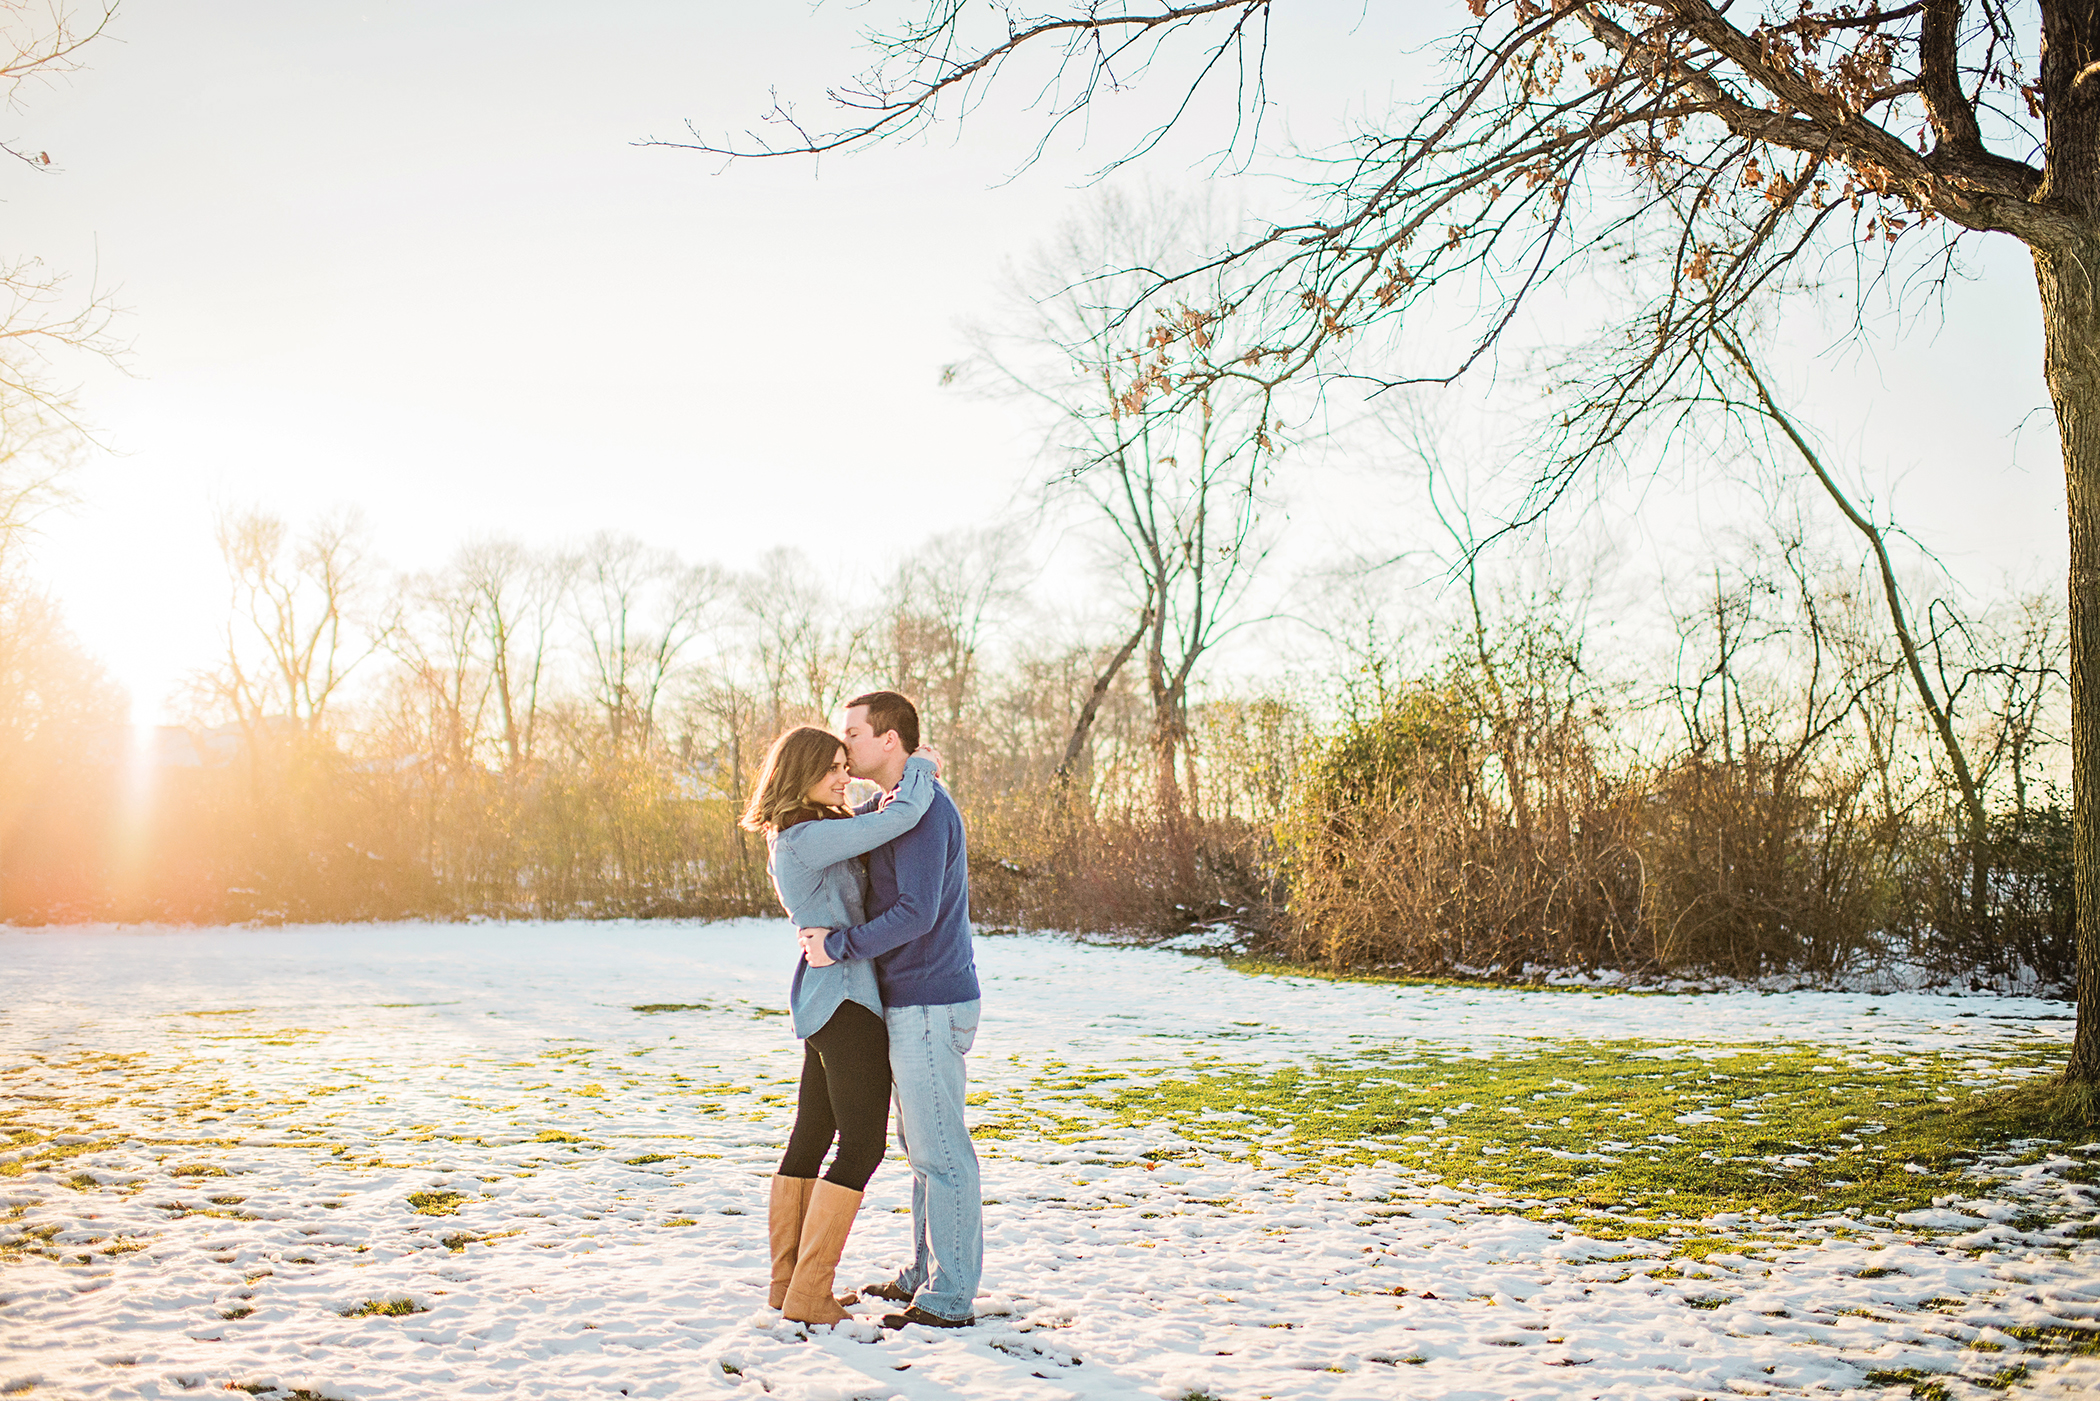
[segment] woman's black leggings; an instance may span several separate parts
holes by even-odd
[[[839,1145],[826,1179],[849,1190],[862,1191],[885,1155],[891,1079],[885,1020],[861,1004],[847,1001],[818,1032],[807,1037],[796,1119],[778,1173],[785,1177],[815,1178],[835,1136]]]

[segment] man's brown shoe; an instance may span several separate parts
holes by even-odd
[[[966,1317],[960,1320],[947,1318],[930,1312],[914,1305],[898,1315],[889,1315],[882,1318],[881,1325],[884,1329],[897,1330],[913,1324],[940,1329],[955,1329],[973,1326],[975,1317]]]

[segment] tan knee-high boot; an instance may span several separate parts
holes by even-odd
[[[782,1306],[795,1270],[807,1206],[815,1179],[776,1175],[772,1177],[769,1204],[769,1233],[771,1253],[771,1276],[767,1306],[778,1309]]]
[[[808,1200],[794,1271],[783,1306],[783,1317],[794,1322],[833,1324],[849,1316],[832,1294],[835,1272],[864,1194],[821,1179],[817,1180]]]

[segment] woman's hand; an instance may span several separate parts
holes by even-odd
[[[823,943],[832,930],[826,928],[802,928],[797,935],[805,958],[811,967],[823,967],[832,965],[835,961],[826,954]]]
[[[933,764],[938,778],[942,763],[942,759],[938,750],[931,745],[921,744],[913,752],[911,757],[927,759]]]

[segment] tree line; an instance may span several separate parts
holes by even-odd
[[[773,911],[762,843],[735,824],[769,739],[793,723],[832,724],[845,697],[880,683],[914,694],[969,824],[978,923],[1148,935],[1225,922],[1277,955],[1329,967],[1523,978],[1551,968],[1820,978],[1893,968],[1999,986],[2066,988],[2073,973],[2067,810],[2061,794],[2064,610],[2045,594],[1961,613],[1937,599],[1923,640],[1892,633],[1877,574],[1798,527],[1771,531],[1676,584],[1653,637],[1612,653],[1591,636],[1596,601],[1567,588],[1484,581],[1468,556],[1432,606],[1375,599],[1333,619],[1325,669],[1265,683],[1190,668],[1175,686],[1171,633],[1126,635],[1111,620],[1061,625],[1030,604],[1027,539],[997,530],[936,537],[875,583],[843,590],[791,550],[737,573],[610,533],[566,551],[484,539],[432,572],[396,578],[371,557],[355,519],[329,516],[301,530],[254,510],[223,517],[217,538],[229,585],[222,655],[189,683],[186,724],[132,736],[121,694],[67,638],[54,606],[13,573],[0,604],[0,917],[10,920],[306,921],[417,917],[708,917]],[[1938,711],[1920,706],[1914,666],[1929,666]]]

